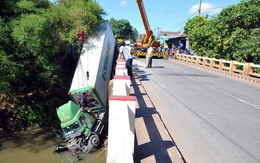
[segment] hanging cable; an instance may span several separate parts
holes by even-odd
[[[185,19],[187,20],[185,20],[175,27],[171,29],[173,30],[177,28],[183,24],[190,18],[198,12],[196,10],[194,13],[187,18]]]
[[[180,12],[179,13],[179,14],[176,15],[176,12],[175,12],[169,16],[167,16],[169,17],[162,22],[164,23],[160,23],[160,26],[162,26],[166,23],[168,23],[168,20],[174,16],[175,17],[179,16],[180,15]],[[190,0],[186,0],[182,5],[182,6],[177,9],[180,11],[182,11],[181,9],[186,5],[188,5],[186,3]]]

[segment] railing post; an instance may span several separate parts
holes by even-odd
[[[248,63],[244,63],[243,68],[243,76],[248,76],[249,74],[249,66],[248,68],[249,64]]]
[[[178,54],[180,62],[181,61],[183,61],[183,56],[179,54]]]
[[[192,57],[190,55],[186,55],[188,56],[188,62],[192,63]]]
[[[250,65],[252,64],[250,63],[244,63],[243,72],[244,77],[245,76],[249,76],[250,72],[252,72],[252,69]]]
[[[230,61],[230,67],[229,72],[233,73],[233,71],[235,67],[234,61]]]
[[[192,56],[192,63],[196,63],[196,56]]]
[[[214,58],[210,58],[210,67],[212,68],[214,64]]]
[[[219,59],[219,69],[222,70],[223,65],[224,65],[222,60],[224,59]]]
[[[203,66],[206,66],[206,61],[207,63],[206,58],[206,57],[203,57]]]
[[[196,64],[200,64],[200,57],[198,56],[196,56]]]

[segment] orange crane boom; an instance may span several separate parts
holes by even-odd
[[[149,23],[147,17],[143,3],[143,1],[141,0],[137,0],[137,5],[138,3],[139,10],[141,14],[142,20],[145,28],[146,34],[146,35],[148,38],[152,35],[152,31],[151,31]]]
[[[149,24],[147,16],[145,10],[144,5],[142,0],[136,0],[136,1],[138,5],[139,9],[142,19],[146,33],[146,35],[143,35],[141,42],[141,48],[138,43],[137,45],[136,43],[136,49],[132,51],[133,54],[139,57],[140,56],[145,56],[148,47],[151,46],[155,48],[160,46],[160,42],[156,41],[152,31]],[[154,52],[153,55],[159,57],[167,55],[167,52]]]

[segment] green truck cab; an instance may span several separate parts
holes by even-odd
[[[86,107],[81,107],[77,104],[71,100],[64,104],[58,108],[57,109],[57,115],[61,122],[60,126],[61,126],[63,138],[68,142],[66,149],[70,150],[71,151],[75,154],[76,151],[82,151],[86,153],[87,153],[91,152],[94,147],[98,147],[100,142],[100,136],[104,127],[105,126],[107,121],[106,114],[107,112],[103,111],[99,111],[93,112],[90,108]],[[56,148],[55,153],[58,149],[59,151],[59,144]]]
[[[61,106],[57,109],[57,115],[61,122],[61,127],[63,131],[65,139],[67,140],[81,135],[81,134],[86,135],[90,135],[92,129],[95,123],[95,118],[89,114],[85,112],[83,112],[81,108],[75,103],[73,101],[69,101],[69,102]]]

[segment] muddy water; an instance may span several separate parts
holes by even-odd
[[[86,162],[91,163],[106,163],[106,150],[102,148],[98,149],[90,154],[80,153],[78,157],[73,156],[71,152],[67,151],[68,152],[63,152],[59,154],[53,154],[53,150],[54,150],[57,144],[66,144],[55,137],[55,135],[51,132],[47,132],[43,130],[33,130],[35,131],[18,132],[12,133],[8,133],[8,134],[0,132],[0,163],[66,163],[77,162],[82,163]]]

